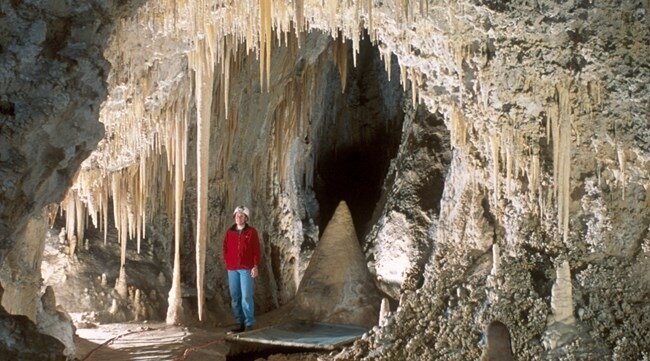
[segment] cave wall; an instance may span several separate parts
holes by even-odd
[[[4,288],[4,293],[2,301],[2,305],[7,312],[18,315],[24,315],[36,323],[37,307],[40,297],[41,285],[41,264],[43,256],[47,226],[46,213],[43,211],[30,219],[24,229],[16,235],[14,246],[0,266],[0,283]]]
[[[28,316],[11,316],[2,307],[2,354],[7,357],[21,359],[64,359],[64,346],[51,337],[38,334],[45,331],[33,322],[38,322],[39,294],[41,285],[40,262],[46,226],[44,209],[48,204],[61,201],[69,187],[81,163],[95,147],[104,134],[102,124],[98,121],[100,105],[107,93],[104,81],[109,69],[103,53],[114,19],[132,12],[142,2],[86,1],[51,1],[45,2],[5,1],[0,4],[0,123],[0,262],[2,266],[2,282],[7,285],[3,303],[10,312]],[[72,338],[70,322],[67,337]]]
[[[639,359],[649,343],[648,320],[649,189],[648,54],[648,1],[594,3],[586,1],[555,2],[543,0],[532,3],[479,1],[421,5],[388,3],[374,8],[371,33],[384,55],[394,54],[400,65],[403,85],[411,88],[410,95],[436,117],[440,114],[451,136],[451,158],[434,161],[437,182],[449,162],[441,195],[415,191],[403,200],[399,188],[428,183],[409,176],[408,167],[419,162],[395,162],[388,171],[396,178],[383,189],[385,209],[377,211],[367,256],[371,262],[381,262],[380,251],[390,244],[390,234],[405,234],[424,241],[413,254],[413,264],[425,269],[423,278],[404,288],[399,277],[384,289],[400,298],[399,308],[384,327],[354,347],[356,357],[374,359],[407,359],[415,355],[436,359],[479,358],[482,329],[495,318],[505,323],[511,331],[516,358],[609,357],[616,359]],[[255,103],[237,107],[240,113],[253,109],[272,122],[259,125],[214,121],[213,137],[226,136],[219,129],[234,129],[261,142],[243,146],[217,140],[213,183],[219,196],[211,201],[222,214],[210,227],[212,245],[225,227],[233,205],[247,202],[261,210],[260,229],[282,230],[264,238],[283,236],[288,247],[266,250],[281,266],[280,288],[269,281],[266,304],[271,305],[292,294],[307,258],[295,252],[307,231],[304,204],[313,204],[313,196],[293,183],[292,164],[309,164],[297,158],[308,153],[293,128],[282,123],[290,106],[280,104],[303,94],[285,78],[281,81],[286,88]],[[45,146],[32,149],[34,139],[48,139],[42,131],[63,132],[54,138],[66,141],[71,129],[89,128],[95,143],[101,135],[95,121],[103,89],[72,98],[86,101],[89,95],[95,107],[71,108],[95,110],[77,118],[78,126],[59,125],[61,111],[45,110],[41,120],[28,117],[25,122],[2,122],[3,195],[2,241],[6,250],[11,243],[6,239],[24,224],[29,214],[59,197],[87,149],[85,145],[75,151],[55,144],[72,168],[62,167],[63,180],[47,182],[56,165],[29,171],[27,164],[49,164]],[[17,66],[43,40],[42,24],[24,20],[16,29],[30,35],[30,44],[18,43],[18,32],[9,26],[2,43],[2,60],[18,73],[33,74],[31,68]],[[345,22],[344,35],[352,37],[355,24],[344,6],[327,13],[320,5],[308,3],[305,9],[311,28],[330,31],[335,22]],[[561,283],[564,292],[570,283],[575,322],[557,327],[553,287]],[[36,85],[23,95],[16,90],[0,95],[1,116],[18,119],[24,107],[15,107]],[[22,6],[11,2],[2,4],[3,20],[17,20],[13,9]],[[288,60],[285,68],[273,74],[301,74],[302,65]],[[432,125],[406,122],[414,139]],[[177,94],[162,86],[179,75],[171,71],[160,84],[160,97]],[[44,124],[54,123],[32,134],[19,124]],[[15,123],[21,137],[9,137],[4,129]],[[240,183],[219,173],[226,171],[251,181]],[[570,282],[560,280],[565,261],[569,266]],[[102,61],[98,53],[96,62],[78,62],[80,69]],[[409,210],[391,219],[391,208]],[[440,196],[439,217],[435,217],[437,205],[429,202]],[[12,49],[24,45],[25,51],[19,58]],[[400,149],[410,149],[409,140],[404,136]],[[75,81],[86,80],[84,73],[74,73]],[[232,159],[251,161],[233,167]],[[422,122],[437,122],[427,115]],[[57,192],[44,192],[51,184]],[[167,50],[178,49],[175,41]],[[273,134],[271,144],[264,137]],[[309,84],[325,84],[321,79]]]
[[[433,44],[417,34],[428,28],[424,21],[408,41],[420,55],[405,51],[399,60],[422,61],[419,68],[426,76],[421,96],[430,109],[445,109],[447,126],[452,134],[453,155],[440,204],[440,222],[429,239],[435,248],[427,263],[422,287],[404,291],[393,319],[373,337],[340,356],[376,359],[479,359],[485,326],[493,320],[502,320],[510,330],[517,359],[635,359],[647,357],[648,326],[647,277],[648,257],[648,114],[647,97],[648,62],[641,54],[648,51],[647,29],[648,2],[607,4],[586,2],[483,3],[474,5],[460,3],[449,10],[458,12],[444,23],[454,30],[449,40],[466,41],[466,49],[448,53],[445,47],[427,48]],[[564,153],[570,166],[565,194],[566,206],[562,206],[562,171],[556,168]],[[553,135],[552,123],[561,116],[570,117],[570,126]],[[553,307],[562,291],[572,295],[560,310]],[[568,136],[570,147],[562,148],[558,133]],[[565,313],[575,315],[575,321],[556,321]],[[558,277],[566,260],[568,280]],[[566,227],[557,216],[563,212],[568,215]],[[555,297],[553,290],[560,283],[564,289]],[[442,41],[451,48],[459,45]]]
[[[67,2],[61,1],[39,2],[5,1],[0,6],[0,61],[3,65],[0,75],[0,152],[2,187],[0,194],[0,261],[12,246],[11,236],[25,225],[30,216],[48,204],[60,201],[70,185],[81,163],[95,147],[104,134],[102,124],[98,122],[100,106],[107,93],[105,79],[110,68],[102,53],[112,29],[113,20],[131,13],[142,1],[119,2],[98,0],[89,2]]]

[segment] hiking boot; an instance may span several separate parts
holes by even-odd
[[[254,325],[249,325],[251,326],[245,326],[245,332],[252,331],[254,329]]]
[[[246,328],[244,324],[241,324],[234,328],[229,331],[228,330],[228,334],[232,334],[239,333],[243,332]]]

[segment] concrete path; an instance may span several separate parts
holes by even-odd
[[[212,331],[189,327],[179,326],[168,326],[164,323],[156,324],[143,324],[109,324],[89,329],[77,329],[77,358],[83,361],[164,360],[198,360],[225,361],[229,347],[224,338],[226,329],[216,329]]]

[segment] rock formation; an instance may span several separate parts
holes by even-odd
[[[513,361],[511,343],[511,339],[509,331],[506,325],[498,321],[493,321],[487,327],[485,336],[486,338],[486,345],[480,359],[482,361]]]
[[[39,331],[44,334],[54,337],[66,346],[62,354],[69,358],[74,358],[76,355],[76,349],[74,341],[75,328],[70,318],[65,311],[60,311],[57,307],[56,298],[52,287],[47,286],[38,304],[36,322]]]
[[[334,359],[479,359],[481,328],[496,318],[509,327],[515,359],[580,358],[635,360],[648,358],[649,329],[650,209],[649,47],[649,2],[541,1],[291,1],[52,1],[42,2],[3,1],[0,6],[0,261],[8,274],[25,275],[25,268],[9,261],[11,251],[18,255],[28,222],[51,203],[61,202],[71,262],[83,252],[98,252],[97,239],[120,249],[110,270],[96,270],[93,277],[109,272],[109,285],[119,278],[122,299],[139,279],[133,261],[149,248],[155,250],[150,261],[164,269],[164,285],[158,285],[155,269],[140,290],[172,289],[171,306],[195,304],[197,318],[206,312],[202,297],[221,304],[227,294],[219,244],[234,204],[245,203],[253,207],[265,250],[256,296],[262,313],[282,306],[296,295],[324,226],[341,198],[347,199],[365,260],[379,288],[399,306],[382,326]],[[544,333],[567,315],[578,337],[555,349],[545,346]],[[571,284],[571,314],[558,296],[566,294]],[[72,242],[83,242],[96,226],[103,234],[90,234],[88,251]],[[101,296],[107,310],[114,295]]]
[[[67,360],[63,353],[65,346],[54,337],[41,333],[34,322],[25,316],[21,315],[11,315],[0,305],[0,340],[0,353],[2,357],[8,360]],[[0,300],[2,299],[4,290],[0,284]]]
[[[345,202],[341,201],[335,211],[310,259],[309,265],[305,271],[296,295],[294,308],[297,318],[309,321],[323,321],[328,322],[372,326],[377,323],[381,299],[368,270],[356,236],[351,214]]]

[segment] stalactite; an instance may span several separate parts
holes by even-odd
[[[196,223],[197,227],[196,242],[196,281],[198,297],[198,312],[199,320],[203,321],[204,289],[205,257],[208,229],[207,218],[208,196],[209,192],[208,187],[210,131],[212,108],[212,99],[214,79],[214,63],[209,60],[214,58],[214,55],[204,56],[213,49],[207,45],[205,41],[201,41],[197,48],[201,52],[191,59],[191,65],[195,72],[195,89],[197,108],[197,218]],[[229,62],[227,53],[225,59],[221,59],[223,63]],[[227,70],[224,79],[228,77]],[[172,323],[176,320],[170,322],[168,316],[168,323]],[[180,208],[175,211],[180,213]],[[176,252],[181,252],[177,247]],[[175,269],[176,267],[176,255],[175,257]]]
[[[568,233],[569,210],[570,200],[570,170],[571,148],[571,103],[569,83],[561,83],[556,86],[557,102],[557,112],[555,117],[551,117],[551,130],[553,141],[554,177],[555,181],[554,188],[554,193],[558,206],[558,228],[565,242],[567,241]]]
[[[229,107],[229,91],[230,87],[231,67],[231,59],[233,46],[232,42],[231,38],[226,38],[224,41],[225,50],[223,59],[221,61],[223,67],[222,76],[223,99],[224,107],[224,115],[225,119],[228,119]]]
[[[341,93],[345,92],[347,80],[347,46],[344,39],[342,35],[340,35],[333,41],[333,59],[337,66],[339,73],[341,81]]]
[[[84,241],[85,232],[84,227],[85,229],[85,222],[86,218],[85,216],[86,210],[78,196],[74,197],[74,204],[76,219],[76,238],[79,243]],[[71,254],[75,253],[71,248]]]
[[[174,158],[174,232],[175,238],[173,273],[172,286],[169,292],[168,301],[168,308],[167,312],[166,323],[170,325],[182,322],[183,311],[181,295],[181,282],[180,247],[182,238],[181,229],[181,215],[183,198],[184,180],[184,172],[186,160],[185,156],[185,152],[187,144],[186,129],[186,113],[179,113],[179,118],[175,125],[173,148]]]
[[[414,67],[410,67],[412,68],[409,68],[409,74],[411,82],[411,91],[412,103],[413,107],[417,108],[417,100],[416,102],[417,96],[418,91],[417,93],[418,88],[417,85],[418,85],[416,73],[416,69]]]
[[[67,240],[69,244],[69,255],[71,256],[75,253],[76,245],[76,236],[74,235],[76,218],[75,197],[75,192],[73,191],[68,194],[68,195],[64,201],[66,212],[66,222]]]
[[[270,85],[271,40],[272,30],[272,0],[260,0],[260,27],[259,36],[260,46],[259,44],[260,52],[260,80],[262,91],[264,88],[264,84],[266,83],[266,89],[268,92]],[[266,74],[266,82],[264,77]]]
[[[450,130],[451,136],[452,146],[456,148],[462,148],[466,145],[467,137],[467,124],[465,119],[461,111],[460,111],[456,105],[452,106],[450,121]]]
[[[383,56],[383,60],[384,62],[388,80],[389,82],[391,79],[392,53],[389,49],[385,52],[380,50],[380,54]]]
[[[367,0],[365,1],[364,2],[364,8],[367,14],[368,21],[367,25],[368,33],[371,34],[371,41],[376,42],[374,26],[373,7],[373,0]],[[390,81],[390,77],[389,75],[389,79]]]
[[[508,119],[502,119],[501,132],[501,143],[500,147],[501,151],[501,157],[504,161],[505,171],[506,171],[505,190],[506,196],[510,198],[512,190],[512,183],[514,163],[515,163],[514,159],[516,155],[516,148],[515,150],[516,143],[514,140],[514,133],[513,128]]]
[[[499,161],[499,152],[500,144],[499,135],[492,133],[494,134],[490,134],[489,139],[491,153],[492,159],[493,171],[494,203],[498,205],[498,200],[500,192],[499,186],[499,168],[500,170]]]
[[[626,177],[625,169],[626,167],[626,154],[624,149],[619,145],[617,149],[617,155],[619,166],[620,175],[622,192],[622,199],[625,200]]]
[[[402,64],[399,64],[400,68],[400,85],[402,85],[402,87],[406,92],[407,80],[407,67]]]
[[[108,227],[108,211],[109,207],[108,202],[108,187],[104,181],[103,183],[103,187],[101,187],[102,201],[102,215],[103,233],[103,237],[104,245],[108,244],[107,243]]]
[[[540,163],[539,152],[537,149],[531,156],[531,160],[529,165],[528,176],[528,185],[530,197],[531,204],[534,204],[535,199],[538,197],[539,188],[541,180],[540,175]]]

